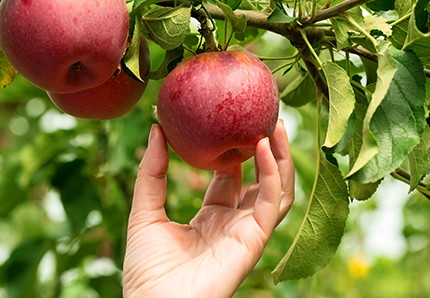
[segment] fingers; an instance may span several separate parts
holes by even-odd
[[[259,225],[265,234],[265,235],[269,236],[275,227],[278,221],[279,210],[281,194],[281,179],[278,170],[278,166],[274,156],[271,150],[268,138],[264,138],[258,142],[256,149],[255,157],[259,175],[258,177],[259,185],[259,192],[255,201],[254,210],[254,216],[255,220]]]
[[[279,218],[278,223],[284,218],[291,206],[294,200],[294,186],[295,180],[294,169],[294,165],[290,149],[287,132],[281,119],[277,124],[273,135],[270,141],[271,149],[276,160],[277,165],[281,180],[281,187],[282,191],[281,196],[281,200],[279,210]]]
[[[218,205],[227,207],[232,208],[236,208],[238,204],[242,183],[242,175],[241,166],[239,165],[234,167],[227,170],[219,171],[215,171],[214,176],[209,186],[207,191],[203,202],[203,206],[214,205]]]
[[[167,184],[166,179],[166,175],[169,161],[168,150],[165,138],[159,125],[152,125],[148,147],[140,164],[135,185],[130,220],[138,214],[144,214],[143,218],[150,216],[151,220],[167,220],[164,210],[164,205],[166,197],[166,188]]]
[[[261,217],[267,217],[263,220],[269,221],[268,226],[275,221],[275,224],[272,229],[281,222],[289,210],[294,200],[294,167],[287,134],[282,121],[278,121],[273,135],[271,139],[269,149],[263,144],[256,153],[255,160],[256,168],[257,182],[250,187],[242,199],[240,205],[241,209],[255,208],[257,214],[256,221],[259,217],[258,212],[261,212]],[[267,176],[267,170],[273,168],[275,163],[276,171]],[[277,203],[277,215],[269,212],[276,212],[270,208],[274,208]],[[280,181],[280,187],[276,191],[276,181]],[[266,209],[260,207],[266,205]],[[260,180],[265,176],[265,180]],[[260,203],[265,201],[267,197],[266,203]],[[270,222],[269,216],[272,220]]]

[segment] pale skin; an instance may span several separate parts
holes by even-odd
[[[167,145],[162,131],[158,125],[154,125],[151,130],[149,145],[139,167],[129,221],[123,280],[123,297],[232,297],[240,285],[261,257],[265,246],[273,230],[285,216],[294,200],[294,168],[286,132],[282,121],[278,121],[272,139],[264,138],[258,142],[255,153],[256,183],[243,190],[241,165],[225,171],[216,171],[203,200],[202,207],[189,224],[184,225],[169,221],[164,208],[167,182],[166,177],[169,160]]]

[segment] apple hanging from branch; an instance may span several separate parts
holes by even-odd
[[[108,80],[117,69],[127,46],[129,23],[128,9],[124,0],[93,0],[89,1],[81,0],[2,0],[0,4],[0,46],[11,63],[18,71],[31,82],[42,89],[58,93],[69,93],[99,86]]]
[[[254,155],[256,143],[262,138],[272,135],[278,117],[279,105],[278,88],[271,72],[266,65],[257,58],[247,53],[240,51],[222,51],[220,52],[208,52],[196,55],[179,64],[164,80],[159,93],[157,108],[157,113],[160,125],[169,143],[178,156],[193,167],[208,170],[222,170],[239,164]]]
[[[135,106],[143,94],[147,86],[148,82],[147,78],[150,70],[150,55],[148,45],[143,36],[141,36],[139,47],[139,68],[140,76],[143,82],[133,77],[127,73],[123,64],[118,74],[115,74],[107,81],[101,85],[96,87],[72,93],[60,93],[48,92],[48,95],[52,101],[59,109],[68,114],[82,119],[103,120],[107,120],[117,118],[126,114]]]

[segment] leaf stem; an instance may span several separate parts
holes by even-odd
[[[316,96],[317,106],[317,131],[317,143],[316,148],[318,153],[319,152],[317,157],[318,159],[318,164],[319,166],[321,160],[320,154],[321,156],[321,151],[320,147],[322,143],[321,123],[321,119],[322,103],[321,104],[322,98],[321,93],[318,89]],[[318,171],[319,173],[319,168]]]
[[[291,65],[295,63],[295,61],[291,62],[288,62],[281,65],[275,68],[271,71],[272,73],[273,74],[274,74],[282,69]]]
[[[326,0],[326,2],[322,7],[322,9],[326,9],[330,7],[331,3],[331,0]]]
[[[370,40],[376,51],[378,44],[377,40],[359,25],[352,17],[345,13],[343,13],[340,15],[344,18],[354,27],[361,33],[369,40]]]
[[[370,96],[374,95],[373,94],[373,93],[362,85],[352,79],[350,79],[350,83],[364,92]]]
[[[400,18],[392,22],[390,25],[393,27],[397,25],[407,19],[411,17],[412,13],[412,11],[409,12]]]
[[[322,67],[322,63],[319,57],[310,43],[306,35],[306,34],[303,29],[300,29],[299,31],[305,43],[313,56],[317,62],[319,67]]]
[[[258,59],[267,61],[271,61],[286,60],[290,60],[297,59],[298,54],[296,54],[292,56],[282,57],[272,57],[262,56],[258,56],[257,55]]]

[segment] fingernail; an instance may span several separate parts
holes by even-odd
[[[264,137],[261,141],[265,146],[270,146],[269,143],[269,138],[268,137]]]
[[[155,130],[156,124],[152,124],[149,135],[148,140],[148,148],[156,133]]]

